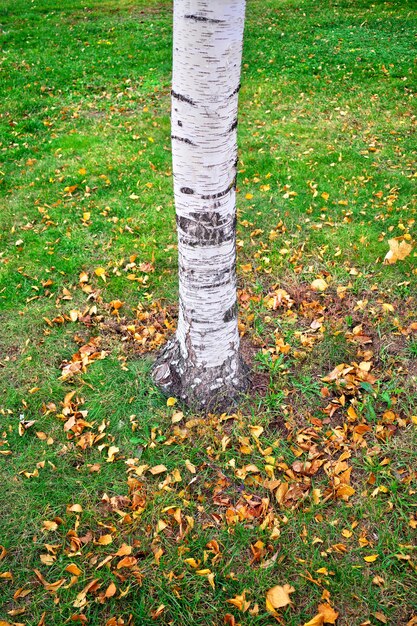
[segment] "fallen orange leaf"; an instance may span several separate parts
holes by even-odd
[[[317,615],[307,622],[304,623],[304,626],[322,626],[324,623],[324,619],[323,615],[319,613]]]
[[[325,603],[318,605],[318,611],[323,617],[323,619],[324,623],[335,624],[337,619],[339,615],[339,613],[333,609],[330,604],[326,603]]]

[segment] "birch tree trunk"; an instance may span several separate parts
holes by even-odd
[[[176,335],[164,348],[153,368],[153,380],[166,394],[178,397],[191,406],[202,408],[226,408],[246,386],[246,367],[240,357],[237,318],[236,272],[236,212],[235,195],[237,168],[237,118],[245,11],[245,0],[174,0],[174,31],[172,109],[172,146],[175,202],[178,234],[179,274],[179,317]]]

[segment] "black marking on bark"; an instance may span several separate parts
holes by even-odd
[[[183,187],[180,189],[181,193],[192,195],[194,194],[194,190],[188,187]]]
[[[193,15],[185,15],[184,17],[185,19],[189,19],[200,22],[206,22],[216,24],[223,23],[223,20],[215,19],[203,16]]]
[[[235,234],[231,233],[229,236],[223,237],[220,242],[205,240],[207,241],[198,240],[183,235],[182,237],[180,234],[179,239],[180,243],[193,249],[198,248],[204,248],[214,246],[214,247],[231,241],[235,239]],[[202,285],[201,288],[205,288]],[[186,270],[186,268],[183,269]]]
[[[223,191],[216,194],[210,195],[203,195],[200,197],[204,200],[208,200],[217,199],[222,197],[226,195],[234,188],[236,188],[236,183],[237,181],[236,176],[226,190]]]
[[[230,94],[229,98],[233,97],[234,96],[239,93],[239,92],[241,88],[241,85],[240,82],[236,89],[231,93],[233,94]]]
[[[234,163],[234,168],[237,169],[239,161],[239,160],[237,157]]]
[[[209,290],[218,288],[222,286],[233,284],[235,283],[235,276],[229,268],[217,274],[212,280],[210,284],[202,283],[201,280],[195,280],[195,276],[191,278],[187,268],[181,264],[179,264],[179,269],[183,278],[184,283],[189,285],[193,285],[200,290]]]
[[[177,122],[180,127],[184,126],[183,125],[182,121],[178,120],[178,122]]]
[[[225,313],[223,319],[225,323],[229,322],[236,318],[237,316],[238,311],[237,302],[235,302]]]
[[[172,97],[180,101],[185,102],[193,106],[195,106],[195,102],[191,99],[181,94],[177,93],[173,90],[171,90],[171,93]]]
[[[171,135],[171,139],[173,140],[177,140],[188,144],[194,146],[196,145],[190,139],[186,138],[179,137],[175,135]]]
[[[180,240],[187,245],[194,247],[199,246],[217,246],[231,240],[234,236],[234,230],[233,221],[227,218],[222,217],[220,213],[213,211],[214,212],[195,213],[197,212],[190,213],[188,217],[182,216],[177,216],[177,222],[180,233]]]
[[[206,285],[200,284],[199,287],[201,290],[206,289],[216,289],[220,287],[231,283],[231,277],[225,280],[221,281],[214,282],[209,285]]]
[[[237,128],[238,124],[238,119],[236,118],[229,129],[229,132],[231,132],[235,130]]]

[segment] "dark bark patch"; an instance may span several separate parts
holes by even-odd
[[[194,190],[188,187],[183,187],[180,189],[181,193],[189,195],[193,195],[194,194]]]
[[[178,126],[182,127],[183,125],[182,121],[178,120]]]
[[[184,18],[199,22],[203,22],[216,24],[223,23],[223,20],[215,19],[203,16],[193,15],[185,15]]]
[[[223,319],[225,323],[229,322],[236,318],[238,313],[238,309],[237,302],[235,302],[225,313]]]
[[[212,195],[202,195],[201,198],[205,200],[209,200],[216,199],[223,197],[229,193],[236,185],[236,178],[234,178],[230,185],[225,190]]]
[[[233,222],[221,216],[221,213],[214,212],[196,213],[190,213],[189,217],[181,216],[177,216],[177,222],[180,233],[181,239],[189,245],[200,245],[204,246],[211,245],[216,246],[230,240],[234,235],[234,231]],[[181,235],[185,235],[185,240]]]
[[[191,99],[181,94],[177,93],[173,90],[171,90],[171,93],[172,97],[182,102],[185,102],[193,106],[195,106],[195,102]]]
[[[171,135],[171,139],[173,140],[177,140],[188,144],[194,146],[196,145],[191,141],[191,140],[187,138],[183,138],[175,135]]]
[[[238,124],[238,119],[236,118],[232,124],[229,129],[229,132],[231,132],[235,130],[237,128]]]

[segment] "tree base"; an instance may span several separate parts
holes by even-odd
[[[223,412],[233,410],[237,405],[239,397],[249,387],[249,368],[240,355],[237,356],[238,364],[232,370],[232,363],[226,361],[222,366],[209,368],[203,366],[197,367],[190,364],[189,360],[182,357],[178,341],[175,335],[161,350],[152,368],[152,378],[157,387],[167,396],[175,397],[192,409],[208,412]]]

